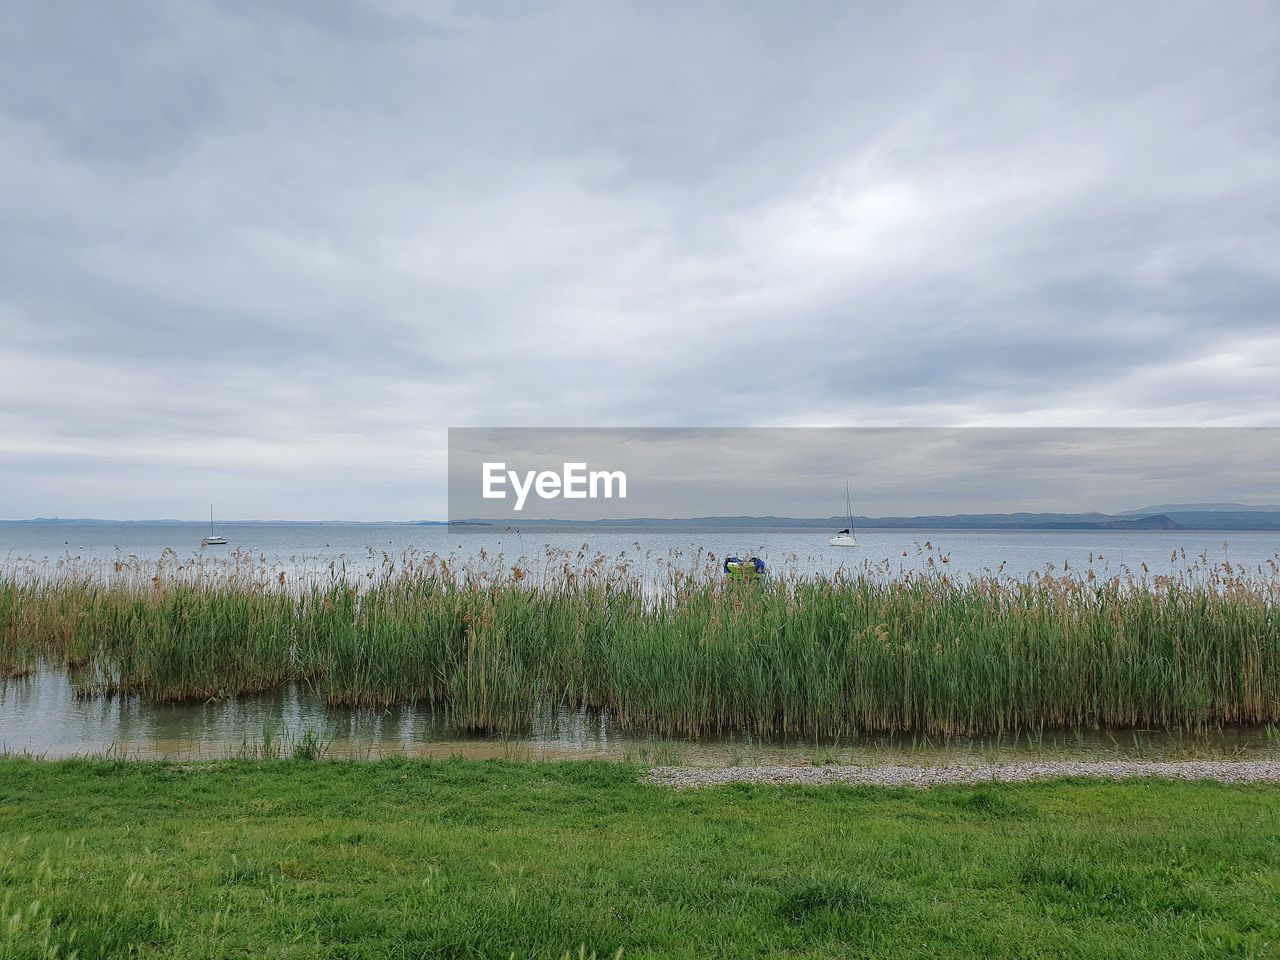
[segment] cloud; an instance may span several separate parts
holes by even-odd
[[[1040,5],[748,8],[736,5],[316,3],[43,4],[27,0],[0,23],[0,464],[13,481],[0,490],[0,515],[199,516],[212,498],[223,516],[393,518],[444,515],[444,429],[451,425],[1277,425],[1280,299],[1279,15],[1264,5]]]

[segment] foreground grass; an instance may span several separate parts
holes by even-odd
[[[1276,956],[1280,935],[1280,790],[1205,784],[1064,782],[918,792],[863,789],[733,787],[678,793],[645,784],[634,767],[596,763],[414,762],[346,763],[282,761],[175,764],[2,760],[0,775],[0,958],[100,957],[559,957],[566,951],[631,956],[1119,957]]]

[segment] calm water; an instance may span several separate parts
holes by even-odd
[[[1054,731],[1017,737],[960,738],[948,741],[876,736],[838,742],[763,741],[741,736],[684,741],[629,735],[615,729],[606,717],[565,710],[544,709],[531,715],[529,731],[515,737],[462,736],[443,716],[412,707],[392,709],[347,709],[327,707],[305,687],[294,685],[273,694],[207,703],[150,703],[137,698],[78,698],[62,672],[42,669],[28,678],[0,682],[0,752],[32,754],[48,758],[105,754],[146,759],[211,759],[262,754],[266,740],[285,756],[309,731],[316,733],[328,756],[363,759],[394,756],[542,759],[594,758],[697,765],[855,763],[982,761],[1034,757],[1128,757],[1173,758],[1199,756],[1280,757],[1280,734],[1260,728],[1233,728],[1193,735],[1152,731]]]
[[[959,575],[999,572],[1019,578],[1052,567],[1056,572],[1093,570],[1100,576],[1148,567],[1152,573],[1177,572],[1203,557],[1210,566],[1226,561],[1255,572],[1280,555],[1280,532],[860,530],[857,547],[835,548],[825,543],[830,531],[807,529],[708,531],[638,528],[519,531],[499,528],[452,531],[443,527],[399,525],[355,525],[219,524],[218,533],[229,538],[229,546],[200,548],[200,539],[208,530],[204,525],[113,524],[105,525],[0,523],[0,560],[70,560],[107,562],[131,556],[153,561],[169,548],[180,558],[225,557],[238,549],[279,567],[318,566],[341,560],[354,570],[408,550],[452,556],[464,562],[482,555],[545,564],[548,548],[569,553],[629,559],[656,569],[668,564],[687,566],[698,553],[763,557],[776,573],[814,574],[878,564],[894,574],[933,565]]]
[[[659,574],[665,565],[686,567],[701,553],[765,557],[774,573],[810,575],[870,564],[893,575],[934,566],[958,575],[1002,572],[1018,578],[1048,569],[1103,576],[1146,568],[1157,574],[1224,562],[1267,575],[1280,550],[1280,533],[1248,533],[1072,531],[862,531],[856,549],[828,547],[826,530],[710,531],[630,529],[517,532],[498,528],[463,532],[403,525],[220,525],[218,531],[232,542],[227,547],[199,548],[202,525],[81,525],[0,523],[0,559],[12,567],[30,562],[99,564],[107,573],[117,559],[157,560],[168,549],[181,559],[227,557],[237,549],[280,568],[320,568],[337,561],[358,570],[409,550],[452,556],[460,561],[552,564],[547,551],[624,558]],[[999,758],[1011,755],[1169,756],[1213,754],[1280,755],[1280,743],[1265,730],[1233,729],[1195,737],[1146,731],[1049,733],[1033,739],[965,739],[943,744],[882,737],[835,744],[765,743],[739,738],[672,743],[622,734],[603,717],[546,709],[531,716],[527,735],[502,739],[460,736],[445,718],[420,709],[358,710],[328,708],[305,688],[292,687],[271,695],[205,704],[152,704],[135,698],[79,699],[63,673],[43,670],[28,678],[0,682],[0,750],[55,756],[110,752],[139,757],[208,758],[261,750],[265,736],[286,750],[309,730],[319,735],[330,755],[362,757],[401,755],[543,758],[595,757],[709,764],[744,763],[877,762]]]

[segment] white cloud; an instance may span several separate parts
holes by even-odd
[[[0,514],[199,515],[209,497],[241,502],[240,516],[416,517],[443,512],[443,429],[458,424],[1280,424],[1274,327],[1280,294],[1279,15],[1257,6],[990,5],[979,14],[953,8],[659,8],[570,3],[499,9],[466,4],[316,3],[41,4],[30,0],[4,18],[0,39],[0,449],[11,478],[0,493]]]

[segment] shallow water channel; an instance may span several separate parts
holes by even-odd
[[[452,727],[446,715],[423,708],[357,709],[330,707],[305,686],[294,685],[269,694],[200,703],[155,703],[136,697],[81,697],[63,671],[44,668],[25,678],[0,681],[0,752],[52,758],[103,754],[144,759],[216,759],[241,756],[289,756],[298,745],[313,739],[329,757],[371,759],[394,756],[536,759],[605,759],[701,766],[996,762],[1035,758],[1110,759],[1219,757],[1249,759],[1280,758],[1280,732],[1272,728],[1232,727],[1192,733],[1143,730],[1063,730],[945,740],[879,735],[827,742],[763,740],[744,735],[684,740],[623,733],[603,715],[546,707],[533,711],[527,731],[501,736],[467,735]]]

